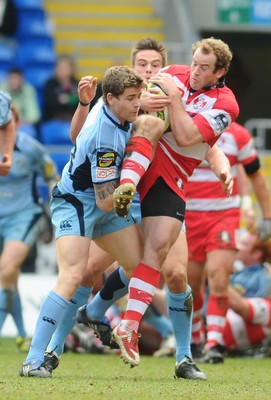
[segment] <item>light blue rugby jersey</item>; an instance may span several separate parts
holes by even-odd
[[[0,92],[0,126],[2,126],[8,123],[11,119],[11,111],[10,109],[11,99],[8,93],[1,91]]]
[[[131,135],[132,124],[128,123],[124,126],[120,125],[120,121],[116,117],[104,103],[101,99],[91,111],[81,131],[76,140],[75,145],[71,152],[71,156],[70,160],[63,169],[61,180],[61,187],[65,192],[72,193],[78,193],[94,194],[93,184],[101,183],[119,178],[126,145]]]
[[[37,140],[22,132],[17,132],[17,134],[13,156],[13,164],[9,173],[7,176],[0,176],[0,217],[7,216],[17,212],[29,209],[40,211],[41,207],[38,203],[38,199],[36,187],[36,182],[37,174],[40,174],[45,180],[56,179],[57,175],[56,167],[44,146],[40,144]]]

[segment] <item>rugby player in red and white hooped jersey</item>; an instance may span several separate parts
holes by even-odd
[[[239,271],[231,275],[229,291],[229,302],[230,308],[227,313],[226,320],[226,324],[223,330],[223,335],[227,351],[232,351],[238,354],[246,354],[248,350],[252,354],[251,350],[255,349],[257,355],[257,349],[261,348],[261,355],[270,356],[270,347],[268,343],[271,335],[271,240],[261,240],[259,233],[246,231],[240,239],[239,248],[235,261],[238,261]]]
[[[115,192],[115,212],[121,214],[127,205],[127,194],[131,194],[131,185],[137,186],[141,202],[144,254],[141,262],[137,267],[129,284],[129,299],[125,315],[121,323],[113,332],[113,336],[121,348],[123,358],[132,365],[138,365],[139,359],[137,343],[138,337],[137,332],[140,321],[152,299],[155,288],[158,284],[160,274],[162,270],[168,289],[168,309],[177,341],[176,363],[175,374],[179,376],[185,359],[182,354],[183,328],[192,312],[192,303],[191,288],[187,285],[186,266],[181,270],[173,265],[161,268],[166,256],[175,245],[184,221],[185,207],[185,188],[187,180],[197,166],[213,151],[212,147],[220,136],[238,116],[239,108],[234,95],[225,85],[224,78],[230,66],[232,54],[227,44],[218,39],[208,38],[195,43],[192,48],[193,56],[191,67],[180,65],[169,66],[153,77],[149,81],[160,85],[171,101],[168,107],[170,119],[171,131],[164,133],[157,146],[154,159],[138,184],[139,178],[137,163],[138,155],[132,139],[127,147],[128,151],[127,156],[123,163],[120,186]],[[227,167],[225,172],[218,174],[222,182],[227,181],[230,172]]]
[[[232,92],[224,83],[224,76],[220,79],[216,85],[211,85],[199,90],[192,90],[190,81],[195,80],[191,72],[193,69],[193,63],[191,68],[186,66],[174,65],[162,69],[163,72],[150,79],[153,80],[162,87],[170,83],[173,91],[174,84],[179,90],[179,95],[183,101],[183,108],[178,107],[177,101],[170,105],[169,110],[171,131],[164,133],[156,150],[156,157],[159,161],[153,170],[156,170],[152,178],[153,182],[158,176],[162,175],[166,182],[176,193],[180,194],[179,186],[183,186],[196,167],[205,157],[209,150],[214,144],[222,133],[236,117],[238,115],[239,109]],[[149,189],[142,182],[139,184],[141,196],[145,197],[145,192]],[[180,180],[178,185],[176,185],[176,180]],[[186,195],[182,194],[184,199]],[[191,118],[187,118],[188,114]],[[183,119],[184,123],[180,123]]]
[[[240,222],[240,199],[238,185],[238,165],[242,164],[251,183],[262,212],[262,216],[265,221],[263,234],[271,236],[271,203],[267,184],[260,167],[260,161],[251,136],[247,129],[234,121],[216,143],[228,158],[232,167],[231,172],[234,179],[233,191],[231,197],[226,197],[225,193],[221,188],[221,184],[208,165],[204,163],[195,169],[188,182],[186,196],[187,200],[185,221],[186,221],[189,254],[188,273],[188,280],[191,286],[194,299],[194,314],[192,330],[192,342],[195,353],[199,354],[197,347],[201,342],[201,315],[203,304],[203,295],[202,288],[206,276],[208,281],[209,293],[206,312],[206,332],[207,336],[204,351],[204,361],[210,363],[218,363],[223,362],[224,354],[224,340],[222,332],[226,322],[226,316],[229,306],[228,288],[229,282],[229,277],[232,272],[233,262],[236,256],[238,233]]]

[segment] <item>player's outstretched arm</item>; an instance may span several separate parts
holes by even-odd
[[[206,157],[206,159],[209,163],[210,167],[219,179],[220,179],[222,187],[227,195],[227,196],[231,196],[233,188],[233,182],[234,184],[233,178],[231,174],[231,168],[230,163],[228,159],[224,153],[215,145],[209,150],[209,151]]]
[[[83,126],[89,112],[89,106],[92,100],[95,96],[97,87],[97,78],[92,76],[86,76],[81,78],[78,84],[78,95],[79,101],[78,106],[74,114],[71,122],[71,126],[70,137],[72,142],[74,143],[79,133]]]

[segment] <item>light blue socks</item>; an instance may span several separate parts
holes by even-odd
[[[167,290],[167,296],[168,314],[171,320],[176,341],[176,361],[179,362],[186,356],[191,357],[191,350],[190,345],[192,324],[193,304],[193,299],[191,289],[188,285],[185,292],[178,294],[173,294]]]
[[[63,352],[65,341],[68,334],[70,333],[76,322],[75,318],[77,309],[81,306],[87,303],[93,288],[89,288],[80,286],[70,302],[64,313],[64,314],[60,323],[56,329],[47,347],[47,351],[53,351],[60,357]]]

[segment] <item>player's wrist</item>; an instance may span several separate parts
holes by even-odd
[[[82,102],[79,98],[79,105],[80,105],[84,107],[86,107],[90,105],[91,101],[90,101],[86,103]]]
[[[251,209],[253,207],[253,203],[250,195],[243,195],[241,198],[241,209],[244,210]]]

